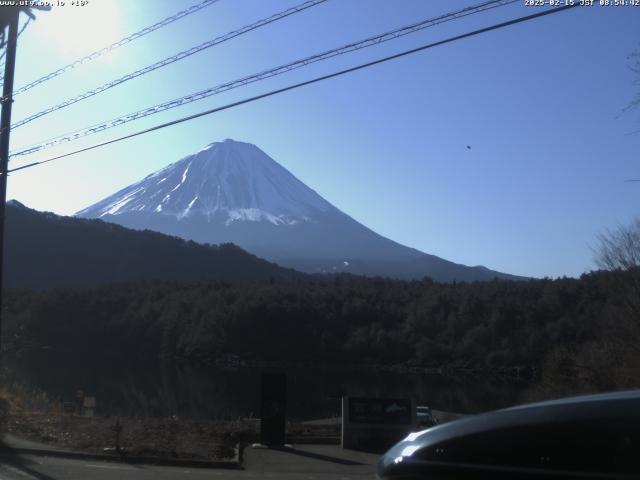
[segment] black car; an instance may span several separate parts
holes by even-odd
[[[529,478],[559,479],[578,478],[640,478],[640,390],[583,396],[525,405],[468,417],[411,434],[388,451],[379,461],[377,476],[384,480],[496,478],[514,479]]]

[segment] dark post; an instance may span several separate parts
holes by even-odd
[[[270,446],[284,446],[285,442],[286,412],[286,374],[283,372],[262,372],[261,399],[261,422],[260,435],[262,444]]]
[[[0,124],[0,352],[2,344],[1,340],[3,307],[3,296],[2,291],[3,287],[4,259],[4,231],[8,164],[11,118],[13,88],[17,41],[18,21],[20,10],[15,7],[11,13],[8,25],[8,35],[2,100]]]
[[[111,427],[115,434],[115,450],[118,455],[122,455],[123,452],[120,445],[120,436],[123,429],[123,427],[120,423],[120,421],[119,416],[116,421],[116,424],[112,427]]]

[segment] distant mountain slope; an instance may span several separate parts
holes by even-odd
[[[460,265],[397,243],[370,230],[333,206],[254,145],[227,139],[223,142],[216,142],[156,172],[89,207],[78,212],[77,217],[98,218],[134,229],[149,229],[204,243],[233,243],[261,257],[285,266],[312,273],[336,272],[409,278],[431,277],[439,281],[463,280],[468,281],[516,277],[484,268]]]
[[[258,258],[233,245],[210,246],[202,245],[150,231],[134,231],[102,221],[63,217],[30,209],[15,201],[7,203],[5,235],[5,286],[10,287],[29,287],[88,286],[107,283],[157,279],[168,280],[258,280],[299,278],[305,275],[285,269]]]

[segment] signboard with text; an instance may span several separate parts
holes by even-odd
[[[358,398],[348,397],[349,407],[349,422],[354,423],[377,424],[404,425],[411,425],[412,421],[412,402],[406,399]]]

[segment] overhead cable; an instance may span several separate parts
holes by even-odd
[[[218,85],[149,107],[53,138],[38,144],[29,146],[11,154],[12,158],[32,154],[43,149],[71,141],[131,122],[151,115],[187,104],[252,83],[263,80],[324,60],[389,41],[446,22],[517,2],[521,0],[492,0],[406,26],[323,52],[248,76]]]
[[[104,92],[116,86],[188,57],[194,54],[222,43],[244,34],[282,19],[327,1],[328,0],[308,0],[303,3],[228,33],[178,53],[133,72],[125,75],[67,100],[56,105],[31,115],[13,124],[11,128],[17,128],[36,119],[74,104]]]
[[[425,45],[372,61],[285,87],[208,110],[187,116],[113,139],[53,157],[45,160],[34,162],[8,170],[9,173],[30,168],[115,143],[181,123],[229,109],[292,90],[350,73],[426,50],[438,46],[509,26],[528,21],[577,7],[579,3],[574,3],[555,8],[545,10],[529,15],[496,24]]]
[[[150,26],[146,27],[123,38],[111,44],[93,52],[39,78],[19,88],[14,92],[14,96],[24,92],[38,85],[54,78],[79,66],[87,63],[105,54],[113,51],[121,47],[150,33],[168,25],[180,19],[197,12],[221,0],[204,0],[198,4],[193,5],[185,10],[180,11]]]

